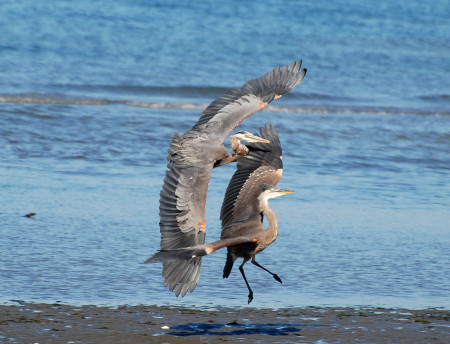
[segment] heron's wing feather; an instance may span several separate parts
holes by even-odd
[[[205,205],[203,201],[197,202],[194,196],[194,190],[198,191],[206,196],[207,189],[204,192],[202,187],[195,188],[198,186],[200,177],[198,168],[190,166],[179,166],[176,164],[169,164],[169,168],[167,172],[160,199],[160,215],[161,249],[172,249],[193,246],[204,243],[205,237],[205,217],[204,213]],[[163,268],[162,275],[164,279],[164,284],[178,296],[180,292],[183,297],[189,289],[191,293],[195,288],[198,282],[200,275],[202,258],[198,258],[176,262],[163,262]],[[209,183],[205,183],[206,189]]]
[[[297,86],[302,80],[306,73],[306,68],[300,71],[302,60],[292,62],[289,66],[277,67],[267,73],[263,76],[246,82],[241,88],[235,88],[226,92],[220,97],[215,100],[204,110],[203,114],[192,129],[216,135],[218,140],[223,141],[237,125],[238,125],[246,118],[263,108],[273,100],[285,94]]]
[[[197,150],[203,151],[201,137],[189,131],[182,135],[175,134],[171,141],[168,158],[169,162],[160,197],[160,216],[161,250],[177,249],[204,244],[206,229],[205,211],[206,199],[210,177],[213,165],[201,157]],[[187,291],[193,291],[198,282],[201,268],[201,257],[177,262],[164,262],[162,273],[165,285],[177,295],[184,296]]]
[[[200,276],[202,257],[197,257],[189,260],[173,261],[169,261],[163,262],[163,268],[162,275],[164,279],[164,285],[166,286],[178,296],[181,294],[182,298],[188,291],[193,292],[198,282]]]
[[[160,196],[160,217],[161,245],[161,249],[170,249],[190,246],[203,243],[205,234],[205,207],[207,190],[212,167],[208,167],[201,168],[194,166],[181,166],[175,163],[170,163],[168,168]]]
[[[261,183],[265,184],[276,185],[281,178],[282,173],[281,146],[277,132],[272,124],[266,124],[266,127],[260,129],[260,137],[268,139],[271,143],[248,143],[249,153],[245,156],[239,156],[237,163],[237,169],[232,178],[227,188],[221,210],[222,232],[222,238],[225,234],[224,231],[233,224],[253,220],[260,216],[259,203],[257,199],[262,192]]]

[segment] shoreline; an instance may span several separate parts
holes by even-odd
[[[0,305],[0,343],[16,342],[23,343],[57,343],[61,342],[82,343],[147,343],[151,342],[188,343],[219,341],[254,343],[258,342],[309,343],[347,343],[357,340],[362,342],[385,343],[393,340],[397,343],[450,343],[450,310],[434,309],[411,310],[405,309],[330,307],[287,308],[278,310],[250,308],[235,309],[231,308],[219,308],[215,310],[204,310],[193,308],[145,306],[124,306],[113,308],[92,305],[76,306],[61,304],[24,303],[19,305]]]

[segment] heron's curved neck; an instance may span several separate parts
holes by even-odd
[[[268,200],[266,197],[262,196],[261,198],[260,196],[260,210],[262,211],[268,222],[268,226],[266,229],[266,234],[270,241],[271,240],[275,240],[278,235],[278,222],[277,217],[273,209],[271,209],[269,205]]]

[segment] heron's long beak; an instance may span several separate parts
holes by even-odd
[[[244,136],[245,136],[244,140],[247,142],[257,142],[266,143],[270,143],[270,141],[266,139],[260,137],[256,135],[252,134],[248,132],[246,132]]]
[[[274,188],[270,189],[270,194],[274,195],[271,197],[276,197],[281,196],[287,194],[295,193],[296,192],[291,190],[287,190],[281,189]]]

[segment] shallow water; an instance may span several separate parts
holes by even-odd
[[[284,114],[263,111],[246,121],[245,127],[254,128],[272,119],[276,122],[282,140],[285,172],[280,185],[298,192],[271,202],[280,221],[280,235],[277,241],[260,255],[259,261],[280,275],[284,282],[281,286],[269,276],[250,265],[245,269],[255,292],[254,306],[276,307],[324,304],[345,305],[349,304],[421,306],[448,306],[450,237],[448,229],[450,189],[448,177],[447,118],[443,116],[335,114]],[[5,106],[0,122],[3,151],[0,171],[2,196],[1,277],[3,299],[41,300],[107,304],[174,303],[201,305],[242,305],[246,298],[246,289],[237,269],[227,281],[220,278],[226,252],[219,252],[205,259],[200,283],[194,294],[179,301],[163,289],[159,266],[141,263],[159,247],[158,197],[165,169],[165,156],[174,116],[182,122],[196,119],[195,111],[153,110],[122,106],[95,107],[65,106],[21,106],[20,114],[15,108],[19,105]],[[228,166],[214,171],[208,202],[208,239],[215,240],[220,235],[218,215],[225,188],[235,166]],[[28,212],[38,213],[34,218],[21,217]],[[5,128],[15,133],[12,139]]]
[[[304,81],[295,91],[272,104],[272,108],[248,118],[239,128],[255,131],[271,120],[280,133],[283,150],[284,174],[279,186],[298,192],[270,202],[280,218],[280,235],[276,242],[259,255],[258,261],[282,277],[283,285],[250,264],[245,269],[255,294],[252,307],[275,307],[322,305],[363,305],[416,308],[429,307],[450,307],[448,292],[450,288],[450,178],[450,81],[447,57],[450,53],[447,2],[391,4],[382,1],[376,9],[360,2],[345,6],[317,3],[298,6],[287,3],[288,10],[272,5],[252,4],[252,17],[240,3],[232,1],[219,8],[210,5],[166,3],[149,5],[122,1],[108,7],[83,1],[51,4],[2,3],[9,16],[0,16],[7,33],[0,36],[0,87],[0,300],[61,301],[76,304],[175,304],[202,306],[244,306],[248,293],[237,268],[226,281],[221,278],[226,253],[220,251],[204,259],[200,282],[194,293],[178,300],[162,286],[159,266],[142,264],[159,246],[158,204],[169,140],[174,131],[183,132],[194,124],[204,106],[229,87],[236,87],[276,66],[301,57],[309,71]],[[235,166],[226,166],[214,171],[207,205],[208,241],[218,239],[220,231],[219,212],[225,189]],[[32,218],[22,217],[31,211],[38,214]]]

